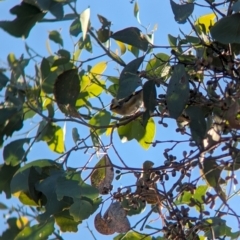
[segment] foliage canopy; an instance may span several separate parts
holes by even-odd
[[[239,131],[240,127],[240,64],[239,60],[240,46],[240,0],[215,1],[211,0],[169,1],[176,24],[188,24],[191,32],[187,33],[180,30],[179,36],[168,35],[169,46],[159,46],[153,40],[156,29],[150,30],[141,26],[138,3],[134,2],[134,15],[138,21],[140,27],[131,26],[114,31],[110,20],[103,16],[97,15],[101,26],[98,30],[91,23],[91,11],[90,7],[78,14],[75,1],[65,0],[60,1],[26,0],[8,10],[16,17],[11,21],[0,20],[0,28],[15,38],[28,38],[36,23],[69,21],[69,33],[74,40],[73,50],[65,49],[64,38],[58,30],[49,31],[49,40],[59,48],[55,54],[49,50],[49,56],[43,56],[26,44],[27,58],[23,55],[18,58],[11,52],[7,57],[8,67],[0,68],[0,89],[1,93],[0,114],[0,143],[4,161],[0,168],[0,191],[5,193],[6,198],[17,197],[23,206],[9,209],[4,203],[0,207],[11,215],[7,220],[8,227],[2,234],[0,239],[47,239],[50,235],[62,240],[59,232],[77,232],[80,224],[93,215],[95,230],[104,235],[115,235],[114,239],[219,239],[226,236],[232,239],[238,239],[240,232],[232,229],[229,223],[235,221],[240,225],[240,213],[231,204],[239,193],[238,184],[236,175],[240,167]],[[158,149],[160,161],[146,160],[142,166],[128,167],[128,160],[134,158],[134,150],[129,155],[129,159],[122,159],[121,152],[116,147],[116,134],[123,142],[138,141],[138,147],[147,150],[154,147]],[[130,116],[122,117],[111,112],[108,107],[110,97],[117,100],[126,99],[138,89],[143,89],[143,98],[144,108]],[[60,157],[51,160],[47,155],[45,159],[28,159],[29,152],[39,143],[43,143]],[[155,134],[163,128],[173,128],[177,130],[170,140],[155,139]],[[195,7],[208,7],[210,13],[202,16],[194,17]],[[82,158],[77,167],[71,165],[71,159],[75,152],[80,153]],[[66,142],[66,124],[72,128],[72,140],[71,147]],[[134,226],[131,221],[131,216],[143,214],[143,210],[148,211]],[[124,186],[118,187],[118,179],[131,176]],[[118,75],[109,75],[111,68],[118,68]],[[146,223],[153,215],[159,218],[153,223]],[[25,68],[30,65],[34,67],[29,74]],[[100,54],[95,53],[94,46],[99,46]],[[132,53],[132,59],[124,58],[128,53]],[[98,160],[92,165],[92,159]],[[17,133],[25,133],[23,137]],[[34,123],[34,129],[29,123]]]

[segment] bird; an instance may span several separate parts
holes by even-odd
[[[120,115],[125,116],[130,116],[136,114],[140,109],[144,107],[143,98],[143,91],[142,89],[133,93],[129,96],[125,98],[121,99],[118,99],[114,98],[111,103],[110,108],[111,111]]]

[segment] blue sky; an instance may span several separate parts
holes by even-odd
[[[78,38],[71,38],[69,34],[69,28],[71,21],[56,23],[45,23],[37,24],[31,31],[27,40],[16,39],[0,29],[0,37],[1,41],[0,50],[0,67],[6,67],[7,62],[6,57],[11,51],[18,57],[23,53],[27,57],[24,47],[24,42],[37,51],[43,56],[47,57],[49,54],[46,47],[49,32],[53,30],[60,31],[64,41],[64,48],[71,51],[73,44]],[[179,35],[179,28],[187,33],[191,32],[188,25],[180,25],[175,22],[169,1],[157,0],[146,1],[145,0],[138,1],[140,9],[140,18],[143,25],[151,30],[156,23],[158,28],[154,35],[154,44],[164,46],[168,45],[167,36],[169,33],[175,36]],[[134,4],[130,4],[128,0],[117,1],[118,0],[86,0],[77,2],[77,8],[79,13],[90,6],[91,14],[91,25],[97,29],[101,26],[97,18],[97,14],[104,16],[112,22],[112,31],[117,31],[132,26],[139,27],[144,33],[144,28],[141,27],[134,16],[133,11]],[[116,133],[114,137],[116,144],[121,156],[130,167],[141,167],[144,160],[150,160],[154,162],[156,166],[161,165],[163,159],[162,150],[168,146],[167,144],[152,148],[147,151],[143,150],[136,141],[129,142],[122,144]],[[28,156],[28,160],[34,160],[44,158],[56,159],[59,155],[52,153],[44,143],[38,143],[32,150]],[[165,128],[157,124],[157,131],[156,140],[166,140],[180,138],[175,131],[176,126],[174,120],[169,120],[169,128]],[[86,228],[86,222],[83,222],[79,227],[78,233],[63,233],[64,239],[78,239],[83,236],[85,240],[93,239],[90,233]],[[1,15],[0,20],[10,20],[14,18],[8,11],[12,7],[21,2],[13,0],[0,2]],[[83,166],[86,156],[78,152],[71,155],[69,162],[72,167],[81,166],[81,160]],[[71,129],[77,125],[67,123],[66,150],[73,146],[73,141],[71,137]],[[207,8],[204,9],[195,9],[193,17],[198,17],[203,14],[210,13]],[[18,201],[16,199],[8,201],[5,200],[4,193],[0,197],[0,201],[10,206]],[[29,126],[34,126],[41,118],[35,117],[24,126],[29,130]],[[106,73],[116,76],[118,73],[110,63]],[[124,177],[117,182],[117,186],[125,185],[131,179]],[[94,234],[97,239],[112,239],[112,235],[108,237],[98,234],[95,230]],[[33,65],[29,65],[26,70],[28,74],[34,74],[34,70]],[[0,221],[0,233],[6,228],[4,224],[5,220],[2,218]],[[57,52],[58,46],[50,41],[52,52]],[[155,49],[155,53],[165,52],[170,55],[170,50],[163,49]],[[133,55],[129,54],[124,57],[124,61],[128,62],[133,59]],[[79,127],[81,137],[84,137],[89,132]],[[93,46],[93,54],[100,52],[98,47],[95,43]],[[177,149],[174,153],[182,156],[183,147]],[[140,217],[130,217],[131,223],[135,224]],[[92,218],[87,221],[90,228],[94,230]],[[158,216],[154,215],[148,220],[155,220]],[[96,157],[92,163],[93,166],[98,162]],[[113,162],[120,165],[120,162],[114,158]],[[110,150],[110,157],[115,155]],[[106,97],[106,102],[112,99]],[[140,218],[148,212],[146,210]],[[156,221],[159,227],[160,220]],[[45,17],[52,18],[50,14]],[[70,12],[69,8],[65,13]],[[83,58],[88,55],[83,54]],[[107,138],[103,137],[103,139],[107,141]],[[0,157],[0,162],[4,161]]]

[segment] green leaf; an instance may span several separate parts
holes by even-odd
[[[49,148],[53,151],[57,153],[63,153],[65,149],[64,142],[63,133],[63,129],[59,126],[53,123],[48,123],[44,121],[40,122],[42,123],[39,127],[38,132],[39,134],[38,141],[41,140],[46,142]]]
[[[31,196],[32,187],[34,187],[35,183],[39,180],[38,177],[32,175],[36,175],[36,171],[43,176],[46,177],[45,172],[46,170],[47,172],[51,169],[57,170],[61,170],[62,166],[58,164],[51,160],[44,159],[42,160],[36,160],[29,163],[25,165],[19,169],[19,167],[16,169],[18,170],[14,176],[11,180],[11,192],[14,196],[19,197],[22,192],[26,193]],[[34,171],[32,173],[32,171],[33,166],[34,167]]]
[[[205,232],[205,236],[211,239],[214,232],[214,237],[220,239],[221,236],[227,236],[232,237],[229,239],[238,239],[240,235],[240,233],[239,231],[234,233],[231,232],[231,228],[226,225],[226,220],[224,220],[218,217],[214,217],[210,218],[204,219],[206,226],[209,226],[208,229],[206,227]]]
[[[96,79],[100,78],[104,71],[106,70],[107,66],[108,63],[105,61],[101,61],[103,62],[100,62],[95,65],[91,68],[89,72],[91,73],[90,77],[89,75],[90,79],[98,78]]]
[[[75,199],[73,204],[71,206],[69,210],[70,214],[74,219],[74,221],[80,221],[86,219],[90,218],[89,217],[92,213],[93,209],[92,208],[92,204],[88,201],[78,199],[78,200]]]
[[[84,10],[80,15],[80,19],[81,25],[83,36],[83,40],[85,40],[88,30],[88,27],[90,19],[90,8],[88,8]]]
[[[17,5],[10,9],[10,13],[17,16],[16,17],[13,21],[0,21],[0,28],[3,28],[2,29],[10,34],[15,37],[23,37],[27,38],[33,26],[40,20],[44,17],[46,13],[44,13],[38,8],[30,4],[28,4],[24,2],[23,2],[19,5]]]
[[[99,112],[94,116],[90,119],[89,124],[96,127],[107,126],[110,124],[111,118],[111,113],[109,111],[103,110]],[[95,131],[99,136],[106,132],[106,128],[100,128]]]
[[[111,22],[107,19],[101,15],[97,14],[99,20],[102,25],[102,28],[107,28],[111,26]]]
[[[59,213],[54,214],[54,216],[56,223],[59,227],[62,232],[76,232],[78,231],[78,227],[77,227],[80,222],[81,224],[81,221],[77,222],[75,221],[71,215],[70,216],[69,210],[65,210]]]
[[[42,192],[46,198],[46,204],[44,203],[45,208],[45,212],[39,215],[38,218],[39,221],[42,222],[46,221],[51,215],[59,212],[66,208],[67,208],[73,203],[72,198],[66,197],[64,197],[60,202],[57,198],[56,190],[58,183],[58,179],[62,177],[64,175],[63,171],[53,171],[50,176],[39,182],[35,184],[35,187],[37,191]]]
[[[18,87],[20,87],[21,83],[20,85],[19,78],[20,76],[24,76],[24,72],[23,71],[25,68],[29,63],[30,59],[24,59],[22,55],[18,60],[13,53],[10,53],[7,57],[8,63],[12,71],[11,75],[11,79],[12,83],[18,83]],[[22,88],[25,88],[25,86],[22,86]]]
[[[114,97],[118,96],[117,95],[119,85],[117,84],[113,84],[108,87],[108,92]]]
[[[55,60],[54,61],[52,65],[52,67],[58,66],[61,65],[66,64],[70,61],[71,55],[69,51],[63,49],[59,49],[61,50],[58,50],[58,54],[59,58]]]
[[[132,139],[136,139],[142,147],[146,150],[151,146],[150,142],[152,142],[155,136],[156,131],[156,127],[153,119],[151,118],[150,117],[147,124],[145,129],[139,119],[134,120],[127,124],[118,128],[118,132],[119,136],[122,141],[122,142],[131,141]]]
[[[64,112],[64,110],[61,106],[63,105],[67,107],[68,105],[74,107],[75,107],[76,101],[78,97],[80,90],[80,83],[78,74],[76,69],[72,69],[70,70],[64,71],[63,73],[59,75],[55,82],[54,87],[54,93],[55,99],[60,109]]]
[[[129,216],[138,215],[144,211],[145,211],[146,205],[147,204],[140,199],[134,199],[134,201],[135,205],[133,207],[132,203],[131,205],[129,199],[123,198],[122,202],[121,203],[122,207],[126,210],[127,210],[127,215]]]
[[[25,205],[37,207],[39,207],[41,203],[41,201],[38,202],[40,203],[36,203],[36,201],[31,198],[28,193],[22,192],[20,194],[19,192],[18,198],[21,203]],[[40,196],[38,199],[36,197],[37,201],[40,200]],[[37,194],[36,195],[37,197]]]
[[[45,93],[52,94],[53,92],[53,87],[55,80],[57,77],[57,72],[55,71],[51,71],[50,62],[45,58],[43,58],[40,67],[41,75],[42,85],[42,89]]]
[[[227,44],[232,43],[240,43],[240,36],[239,32],[240,24],[240,13],[237,13],[230,16],[225,17],[221,18],[218,22],[217,21],[214,25],[210,30],[212,37],[216,40],[221,43]]]
[[[141,82],[140,78],[137,73],[138,69],[142,63],[144,59],[144,56],[136,59],[135,59],[129,63],[125,66],[120,75],[119,83],[119,87],[118,91],[117,98],[120,99],[127,97],[133,93],[138,86],[140,86],[140,82]]]
[[[133,231],[135,232],[131,231],[125,234],[120,234],[115,237],[114,236],[114,240],[139,240],[143,239],[146,240],[150,240],[152,239],[151,236],[150,236],[146,234],[142,234],[135,231]]]
[[[170,70],[169,60],[170,58],[167,54],[163,53],[157,53],[154,58],[150,59],[147,64],[146,69],[145,69],[148,75],[154,77],[160,77],[164,80],[166,80],[168,78]]]
[[[42,80],[45,80],[48,76],[49,75],[51,70],[50,69],[50,65],[49,61],[45,58],[43,58],[40,66]]]
[[[198,33],[202,33],[203,32],[204,34],[208,34],[210,30],[210,29],[214,24],[214,20],[216,17],[215,13],[209,13],[211,14],[207,14],[200,17],[196,20],[195,24],[197,31],[199,28],[200,32]]]
[[[5,210],[9,208],[5,205],[6,204],[1,203],[0,204],[0,210]]]
[[[0,91],[4,88],[9,81],[8,77],[0,71]]]
[[[26,138],[24,139],[19,139],[11,142],[5,146],[3,152],[3,156],[4,160],[7,165],[16,166],[22,162],[28,161],[27,160],[24,149],[23,150],[23,146],[26,142],[27,144],[29,143],[31,139],[30,138]]]
[[[205,119],[204,113],[201,107],[197,106],[189,106],[186,110],[186,112],[190,119],[190,123],[189,124],[192,135],[193,133],[193,138],[196,142],[198,145],[205,137],[207,129],[207,125]]]
[[[10,107],[4,108],[6,107],[0,108],[0,146],[2,146],[3,142],[3,137],[5,136],[7,137],[12,136],[13,132],[16,131],[20,130],[23,126],[23,121],[22,116],[23,114],[22,109],[16,106],[14,107]]]
[[[194,46],[197,45],[201,44],[200,43],[200,39],[197,37],[189,36],[185,35],[186,40]]]
[[[184,65],[180,64],[178,64],[174,66],[174,68],[173,73],[168,86],[167,93],[167,97],[166,102],[167,100],[167,106],[169,111],[170,117],[177,119],[180,116],[186,105],[189,97],[189,81],[188,76],[185,70]]]
[[[70,27],[69,31],[71,35],[77,37],[82,31],[81,23],[79,18],[76,18],[72,23]]]
[[[18,235],[13,239],[18,240],[32,240],[30,239],[38,240],[47,239],[54,231],[54,220],[53,218],[49,218],[45,222],[41,224],[37,224],[30,227],[29,226],[25,227],[20,233],[19,231]]]
[[[83,197],[93,200],[97,198],[99,194],[97,189],[94,187],[88,184],[84,183],[80,176],[81,175],[77,172],[70,172],[61,176],[57,181],[56,187],[55,191],[57,195],[57,199],[60,201],[61,200],[66,196],[75,199]]]
[[[49,10],[53,16],[54,15],[57,18],[55,19],[62,20],[64,16],[64,13],[63,4],[60,2],[51,1],[51,4]]]
[[[144,36],[138,28],[134,27],[129,27],[114,33],[114,34],[111,35],[111,39],[112,38],[119,41],[136,47],[144,51],[147,51],[148,47],[148,42]]]
[[[74,127],[73,129],[72,127],[72,137],[75,143],[76,145],[77,143],[80,139],[80,136],[78,132],[78,129]]]
[[[192,3],[181,4],[177,4],[172,0],[170,0],[171,6],[173,12],[175,17],[175,21],[176,21],[181,24],[186,23],[187,18],[191,15],[194,9],[194,4]]]
[[[116,54],[112,51],[110,49],[110,52],[109,52],[111,56],[113,59],[114,60],[119,64],[124,67],[126,66],[126,63]]]
[[[175,200],[175,204],[179,205],[184,204],[188,204],[186,205],[192,206],[192,202],[191,199],[193,199],[199,203],[200,205],[201,203],[201,209],[197,203],[195,206],[195,207],[198,211],[203,210],[204,210],[204,205],[203,196],[205,196],[208,189],[208,186],[206,185],[199,185],[196,190],[195,190],[193,194],[189,191],[184,191],[184,193],[180,195],[176,201]]]
[[[148,121],[148,120],[153,112],[154,112],[156,105],[157,92],[156,91],[155,82],[150,80],[146,82],[145,83],[143,87],[143,100],[145,109],[146,109],[143,116],[143,124],[146,125]]]
[[[216,160],[215,160],[210,157],[206,158],[205,157],[203,164],[203,168],[202,170],[205,178],[207,182],[210,186],[215,188],[216,187],[219,185],[219,182],[222,170],[222,166],[221,168],[217,163]]]
[[[114,178],[114,172],[111,161],[110,160],[108,156],[109,155],[104,155],[100,160],[95,166],[93,171],[91,175],[91,185],[95,187],[99,190],[100,194],[108,194],[112,187],[112,182]]]
[[[134,15],[135,17],[139,23],[140,25],[141,23],[139,15],[139,6],[137,2],[135,2],[134,7]]]
[[[153,118],[150,118],[147,123],[144,133],[144,134],[137,139],[140,145],[143,149],[148,150],[150,147],[152,142],[153,142],[156,132],[156,126],[154,121]]]
[[[14,166],[14,167],[10,165],[2,164],[0,166],[0,192],[4,191],[6,195],[6,198],[11,198],[11,191],[10,184],[14,174],[15,174],[20,167],[20,165]]]
[[[7,220],[8,228],[4,231],[3,232],[1,236],[0,235],[0,240],[6,240],[15,239],[15,238],[21,230],[18,226],[17,223],[18,219],[16,218],[8,218]]]
[[[97,32],[98,38],[101,42],[102,43],[106,43],[109,39],[110,36],[112,32],[108,29],[106,29],[100,28]]]
[[[116,42],[120,49],[121,53],[121,55],[124,55],[126,51],[126,47],[124,43],[121,42],[116,40]]]
[[[49,34],[49,39],[58,44],[62,46],[63,48],[63,40],[60,33],[58,31],[54,30],[55,31],[50,31]]]
[[[178,51],[177,44],[177,39],[178,41],[177,37],[175,37],[170,34],[168,34],[168,40],[169,44],[172,48],[173,49],[176,51]]]
[[[139,56],[139,48],[136,47],[131,45],[127,45],[127,47],[128,51],[130,51],[137,59]]]
[[[83,40],[83,37],[81,37],[78,43],[79,49],[84,49],[91,53],[92,53],[92,46],[91,39],[89,34],[87,34],[85,38],[85,40]]]
[[[237,1],[233,3],[232,6],[232,10],[237,13],[238,12],[240,11],[240,1]]]
[[[100,95],[105,87],[104,84],[105,82],[101,80],[95,81],[97,84],[92,81],[93,80],[89,78],[94,76],[90,76],[84,75],[81,78],[80,83],[81,87],[81,91],[78,97],[78,99],[76,105],[77,107],[84,106],[91,106],[89,102],[87,100],[90,98],[95,98]]]

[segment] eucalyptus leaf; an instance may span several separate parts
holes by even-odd
[[[174,14],[175,18],[175,20],[179,23],[186,23],[187,18],[191,15],[194,9],[194,5],[193,3],[177,4],[172,0],[170,0],[172,10]]]
[[[172,117],[176,119],[180,116],[184,109],[187,103],[189,96],[189,78],[185,70],[185,69],[184,65],[180,64],[178,64],[174,66],[173,73],[170,80],[167,91],[167,97],[166,102],[167,100],[167,106],[169,111],[170,117]]]
[[[147,51],[148,47],[148,42],[144,36],[138,28],[134,27],[129,27],[114,33],[114,34],[111,35],[111,39],[112,38],[119,41],[124,43],[129,44],[144,51]]]
[[[81,29],[82,29],[83,37],[83,42],[85,39],[88,31],[88,27],[90,19],[90,8],[88,8],[84,10],[80,15]]]
[[[240,36],[239,32],[240,24],[240,13],[235,13],[235,14],[221,18],[218,22],[216,22],[212,28],[210,30],[211,34],[213,38],[221,43],[227,44],[232,43],[240,43]]]
[[[140,78],[137,73],[138,70],[144,59],[144,56],[136,59],[135,59],[129,63],[125,66],[120,75],[119,83],[119,87],[118,91],[117,98],[120,99],[127,97],[133,93],[138,86],[140,86],[140,82],[141,82]]]
[[[0,28],[3,28],[2,29],[10,34],[15,37],[23,37],[27,38],[31,30],[37,22],[41,20],[45,15],[46,13],[42,12],[39,8],[30,4],[24,3],[26,2],[21,2],[21,4],[17,5],[10,9],[10,13],[17,16],[16,17],[15,19],[11,21],[0,21]]]
[[[23,139],[19,139],[11,142],[5,146],[3,152],[3,156],[4,160],[7,165],[16,166],[22,162],[23,162],[27,161],[25,149],[24,151],[23,146],[26,142],[27,144],[29,143],[31,139],[29,138],[25,138]]]

